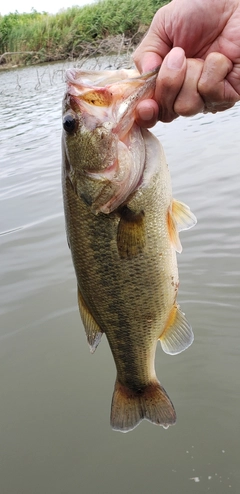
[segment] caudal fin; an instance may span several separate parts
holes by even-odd
[[[157,425],[160,425],[166,428],[171,425],[175,424],[176,420],[176,413],[173,405],[165,390],[164,389],[157,380],[151,383],[140,390],[133,390],[123,385],[117,380],[116,380],[111,409],[111,425],[114,430],[123,432],[127,432],[135,428],[141,420],[146,419]]]

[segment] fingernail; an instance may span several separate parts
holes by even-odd
[[[167,68],[171,69],[172,70],[177,70],[181,69],[182,66],[185,58],[185,54],[183,50],[180,48],[173,48],[166,57],[166,62]]]
[[[153,119],[154,115],[154,110],[150,107],[148,108],[141,108],[138,110],[139,118],[144,121],[149,121]]]

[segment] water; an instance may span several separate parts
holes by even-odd
[[[0,227],[1,259],[0,314],[0,490],[1,494],[120,494],[124,493],[153,494],[238,493],[240,488],[239,449],[240,445],[239,426],[240,391],[239,297],[240,293],[239,225],[240,203],[239,131],[240,105],[219,115],[202,115],[187,119],[179,119],[171,124],[158,124],[154,130],[164,146],[172,177],[174,196],[190,205],[199,220],[195,228],[181,234],[183,252],[179,257],[180,282],[179,301],[194,329],[195,341],[190,349],[175,357],[164,355],[159,346],[156,361],[157,373],[172,399],[178,414],[177,424],[166,431],[145,421],[129,434],[114,433],[109,426],[110,405],[116,371],[105,337],[94,355],[90,355],[76,305],[76,284],[65,236],[60,177],[61,101],[64,89],[62,64],[0,73],[0,131],[1,153]]]

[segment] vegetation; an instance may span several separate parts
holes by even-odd
[[[0,64],[10,63],[15,64],[23,63],[28,64],[79,57],[83,52],[96,50],[105,39],[112,40],[117,36],[125,34],[126,38],[133,39],[135,43],[140,41],[140,37],[145,33],[155,12],[169,0],[144,0],[144,2],[137,0],[101,0],[96,3],[85,6],[81,8],[76,6],[59,12],[55,15],[50,15],[45,12],[40,13],[33,9],[31,13],[20,14],[16,12],[5,16],[0,16]],[[113,42],[113,52],[115,47]]]

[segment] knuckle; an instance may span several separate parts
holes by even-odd
[[[167,109],[168,108],[161,108],[159,111],[158,120],[159,120],[164,123],[169,123],[176,119],[179,116],[175,111]]]
[[[176,99],[174,106],[174,111],[180,115],[183,116],[187,117],[188,116],[192,116],[198,113],[203,111],[205,105],[203,100],[196,92],[194,95],[193,93],[191,98],[189,98],[189,95],[185,95],[184,97],[180,97]]]
[[[207,80],[203,80],[199,79],[201,80],[198,83],[198,91],[201,95],[202,97],[207,98],[211,98],[216,97],[216,87],[212,85],[211,81]]]

